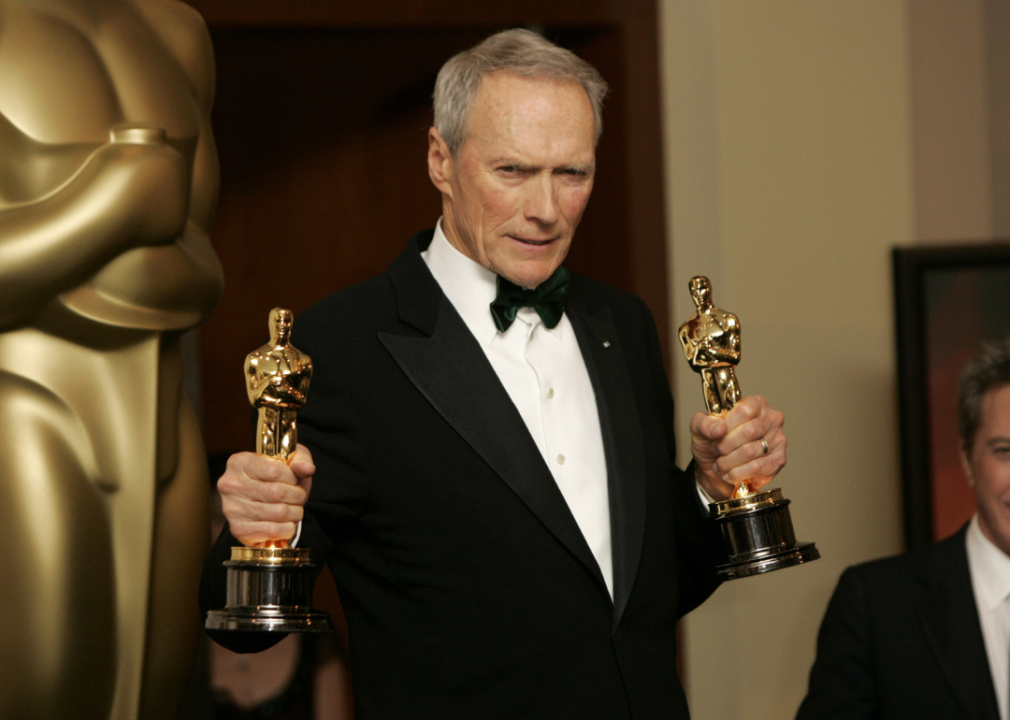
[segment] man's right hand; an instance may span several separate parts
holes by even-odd
[[[310,452],[300,443],[290,463],[250,452],[236,453],[229,458],[225,474],[219,479],[217,485],[222,497],[222,508],[232,535],[247,547],[271,540],[288,540],[294,537],[299,523],[303,517],[303,508],[308,498],[315,469]]]

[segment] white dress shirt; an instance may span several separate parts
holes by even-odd
[[[966,546],[970,575],[990,668],[997,697],[1001,720],[1010,720],[1010,617],[1010,558],[997,547],[982,533],[977,513],[972,519],[966,534]]]
[[[443,235],[440,219],[430,246],[421,255],[440,287],[480,345],[538,447],[599,566],[611,595],[613,596],[611,533],[606,463],[595,395],[574,331],[566,314],[552,330],[547,328],[532,308],[519,308],[515,322],[503,333],[497,329],[489,308],[497,293],[497,275],[457,251]]]

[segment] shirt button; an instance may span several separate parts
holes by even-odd
[[[565,461],[565,456],[562,454],[558,454],[556,458],[556,460],[559,465],[563,465]]]
[[[547,396],[550,400],[554,397],[555,393],[554,389],[552,387],[547,389]]]

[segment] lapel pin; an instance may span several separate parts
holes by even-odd
[[[612,344],[608,341],[604,341],[602,345],[606,348],[610,347],[610,344]]]

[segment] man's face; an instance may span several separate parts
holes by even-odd
[[[546,280],[563,261],[592,190],[595,165],[595,132],[592,108],[585,90],[577,83],[523,78],[506,73],[485,75],[469,113],[466,138],[453,159],[435,129],[430,130],[429,171],[433,181],[443,194],[443,229],[451,245],[486,268],[523,287],[532,288]]]
[[[988,392],[982,399],[981,420],[969,457],[962,452],[962,461],[969,483],[973,488],[978,508],[980,526],[985,536],[1010,557],[1010,384]]]

